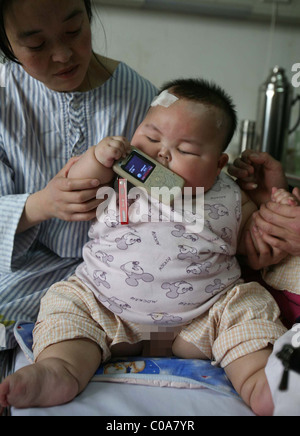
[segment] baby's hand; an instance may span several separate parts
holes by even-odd
[[[298,198],[294,195],[287,191],[283,189],[272,188],[272,201],[278,204],[285,205],[294,206],[299,206],[300,202]]]
[[[103,139],[95,148],[95,157],[101,164],[107,168],[112,168],[112,167],[116,161],[123,157],[124,159],[131,151],[130,144],[128,140],[124,137],[118,136],[108,137]]]

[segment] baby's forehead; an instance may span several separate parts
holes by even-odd
[[[228,119],[227,115],[223,109],[209,102],[185,98],[179,98],[178,102],[184,103],[188,109],[193,111],[192,112],[202,120],[205,119],[214,123],[216,128],[220,129],[224,127],[227,127],[228,123],[227,124]]]
[[[199,119],[208,118],[212,121],[216,121],[216,127],[219,128],[223,125],[224,120],[226,116],[225,111],[213,104],[204,100],[200,100],[191,98],[183,97],[178,95],[172,94],[172,90],[166,90],[165,92],[156,97],[151,105],[151,112],[155,114],[157,110],[158,114],[161,108],[164,110],[171,109],[165,113],[169,113],[171,117],[174,110],[181,108],[182,111],[186,111],[186,114],[191,111],[193,116],[199,116]]]
[[[208,101],[195,98],[191,96],[191,97],[182,96],[173,91],[173,88],[162,91],[158,96],[157,95],[154,99],[151,104],[151,108],[160,107],[169,108],[175,104],[177,105],[181,103],[188,104],[186,105],[198,107],[200,106],[203,107],[206,111],[217,112],[222,110],[212,103]]]
[[[160,106],[167,108],[168,108],[179,100],[178,97],[177,97],[168,90],[163,90],[159,95],[155,97],[151,104],[151,107],[155,107]]]

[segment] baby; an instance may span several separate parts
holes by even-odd
[[[93,223],[89,235],[91,240],[83,249],[84,261],[68,281],[55,284],[42,300],[39,317],[34,332],[34,353],[36,363],[21,370],[6,379],[0,386],[0,404],[18,407],[52,406],[68,402],[85,389],[100,363],[114,356],[141,354],[145,339],[156,337],[161,345],[167,334],[172,337],[172,354],[182,358],[210,359],[214,365],[222,366],[237,391],[257,415],[271,415],[273,410],[272,397],[264,370],[275,342],[286,330],[279,320],[279,309],[270,294],[257,283],[243,284],[236,254],[246,255],[245,238],[252,234],[252,215],[256,207],[229,177],[222,172],[228,161],[228,156],[224,153],[234,134],[237,123],[236,113],[231,100],[220,87],[201,80],[178,80],[167,85],[153,103],[145,119],[139,127],[130,144],[123,136],[106,138],[86,152],[71,168],[68,177],[97,177],[103,186],[112,184],[115,177],[112,168],[116,160],[127,155],[132,144],[182,177],[195,196],[198,187],[204,187],[204,229],[200,232],[189,223],[164,220],[160,222],[133,222],[130,218],[127,226],[120,225],[116,216],[114,221],[101,219]],[[111,217],[109,204],[102,214]]]

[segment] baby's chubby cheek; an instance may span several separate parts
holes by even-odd
[[[214,185],[216,181],[217,177],[217,174],[212,173],[208,174],[202,173],[202,172],[198,170],[198,171],[194,173],[190,173],[186,176],[182,174],[181,175],[186,181],[185,187],[191,187],[195,190],[194,195],[196,194],[196,189],[199,188],[203,188],[205,193],[209,191]]]

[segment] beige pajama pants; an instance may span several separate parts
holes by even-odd
[[[248,284],[240,284],[229,291],[216,302],[207,313],[194,320],[188,325],[179,328],[179,334],[184,340],[193,344],[215,365],[225,367],[237,359],[265,348],[274,342],[287,331],[279,319],[280,311],[275,301],[268,291],[257,283],[253,282]],[[103,306],[95,297],[91,290],[75,276],[64,282],[60,282],[52,286],[42,300],[39,316],[34,331],[34,342],[33,347],[35,360],[44,349],[54,344],[75,339],[89,339],[98,344],[102,351],[103,362],[111,358],[111,346],[123,342],[131,344],[137,343],[144,339],[144,326],[123,320]]]

